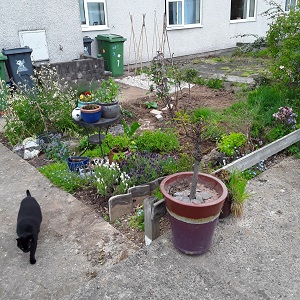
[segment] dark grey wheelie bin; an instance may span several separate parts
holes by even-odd
[[[33,87],[33,83],[31,77],[33,74],[33,68],[31,60],[31,54],[33,50],[28,47],[22,47],[18,48],[8,49],[3,49],[2,52],[7,57],[6,64],[6,68],[10,79],[13,83],[18,85],[23,90],[29,87],[29,88]]]

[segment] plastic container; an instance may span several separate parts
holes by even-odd
[[[7,56],[6,64],[6,68],[9,76],[15,84],[18,84],[20,88],[24,90],[27,87],[33,88],[33,83],[31,77],[33,74],[33,68],[31,60],[31,54],[33,50],[28,47],[20,47],[22,48],[4,49],[3,48],[2,53]]]
[[[113,77],[120,76],[124,75],[123,64],[123,45],[126,40],[127,39],[119,35],[113,34],[104,34],[102,35],[98,35],[96,38],[98,42],[98,46],[99,52],[104,59],[104,67],[106,71],[111,71]]]
[[[6,106],[6,104],[3,99],[5,94],[7,93],[6,86],[6,80],[5,63],[6,59],[7,61],[7,56],[3,55],[0,51],[0,111],[4,110]]]
[[[86,35],[83,39],[84,50],[84,54],[91,55],[91,44],[93,41],[93,39],[87,36]]]

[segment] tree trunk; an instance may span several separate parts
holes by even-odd
[[[201,121],[198,121],[195,126],[194,130],[194,134],[195,140],[194,139],[195,145],[195,153],[194,158],[195,156],[194,168],[193,172],[192,183],[190,193],[190,197],[189,195],[190,200],[191,200],[196,198],[196,194],[198,179],[198,175],[200,168],[200,163],[202,155],[201,154],[201,141],[202,143],[201,136],[202,125]],[[202,203],[205,203],[203,202],[205,201],[201,200]]]
[[[198,175],[200,167],[200,162],[199,160],[195,160],[194,168],[193,172],[192,183],[190,193],[190,197],[189,195],[190,200],[195,199],[196,197],[196,192],[198,180]]]

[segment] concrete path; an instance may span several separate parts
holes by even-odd
[[[63,300],[120,299],[186,299],[217,300],[232,299],[242,300],[275,299],[300,300],[299,280],[300,276],[300,229],[299,225],[300,213],[299,203],[300,199],[300,160],[288,158],[266,171],[256,178],[250,181],[247,188],[251,195],[247,203],[244,217],[239,220],[229,218],[219,221],[211,250],[206,254],[196,257],[187,256],[176,251],[172,245],[170,232],[154,241],[152,245],[146,247],[115,266],[104,270],[94,279]]]
[[[55,187],[37,170],[28,163],[10,151],[0,143],[0,266],[1,270],[0,281],[0,299],[7,300],[34,300],[61,299],[65,296],[69,295],[80,286],[85,284],[104,269],[117,263],[136,251],[136,247],[108,223],[95,214],[93,209],[88,207],[69,194]],[[20,203],[26,194],[26,189],[30,190],[32,195],[39,201],[42,211],[43,217],[36,255],[37,262],[34,266],[29,264],[29,253],[24,253],[17,248],[16,221]]]
[[[300,212],[299,204],[300,198],[300,160],[288,158],[249,182],[248,189],[252,196],[247,203],[244,217],[240,221],[230,217],[219,221],[211,250],[202,256],[190,257],[177,252],[172,245],[170,232],[154,241],[152,245],[136,252],[136,247],[105,221],[98,217],[92,210],[70,195],[55,187],[32,166],[6,148],[0,143],[0,186],[1,190],[0,203],[0,264],[1,268],[0,283],[0,299],[10,300],[25,299],[62,299],[66,300],[117,299],[246,299],[281,299],[296,300],[300,299],[299,279],[300,275],[300,230],[299,226]],[[20,202],[25,195],[25,189],[30,189],[41,205],[44,216],[36,255],[37,261],[36,265],[29,265],[29,255],[21,252],[16,245],[16,220]]]

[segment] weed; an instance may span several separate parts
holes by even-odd
[[[136,210],[135,215],[131,216],[129,220],[129,227],[133,228],[137,228],[142,231],[144,231],[144,211],[143,206],[140,206],[136,208]]]

